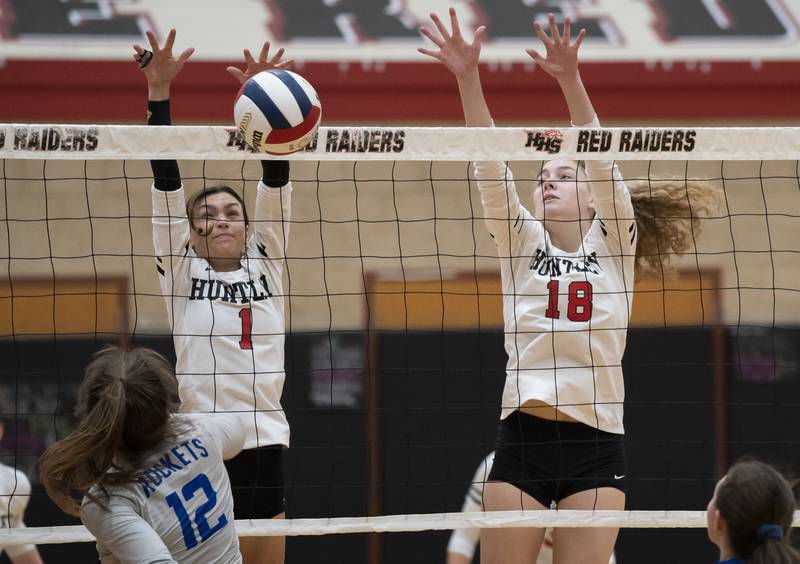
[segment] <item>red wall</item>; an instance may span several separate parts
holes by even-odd
[[[668,71],[660,66],[649,71],[643,63],[599,63],[582,65],[584,79],[602,119],[640,123],[651,121],[764,121],[775,123],[800,120],[800,64],[795,62],[767,63],[755,70],[749,62],[715,63],[705,72],[678,62]],[[0,70],[0,122],[53,122],[140,123],[145,119],[145,82],[135,65],[121,62],[9,61]],[[297,70],[316,86],[323,103],[323,123],[359,122],[365,124],[399,122],[423,125],[430,122],[460,124],[461,116],[455,81],[442,66],[430,64],[400,63],[387,64],[383,70],[364,70],[358,62],[344,69],[335,64],[314,63]],[[549,121],[563,123],[567,112],[555,83],[541,71],[531,72],[519,64],[507,70],[483,70],[484,85],[492,112],[499,122]],[[237,82],[224,71],[229,62],[188,64],[173,87],[174,121],[182,123],[232,123],[232,100],[238,89]]]

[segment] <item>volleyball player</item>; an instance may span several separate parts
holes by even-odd
[[[0,528],[4,529],[11,528],[25,528],[24,516],[31,494],[31,484],[24,472],[4,464],[0,464]],[[0,555],[5,551],[13,564],[41,564],[42,560],[36,546],[31,544],[8,547],[0,546]],[[1,441],[5,430],[5,423],[0,418],[0,439]]]
[[[222,459],[237,455],[244,443],[245,433],[235,416],[204,418],[174,413],[178,406],[177,383],[168,361],[152,350],[140,348],[127,351],[110,345],[97,353],[87,369],[79,391],[76,411],[79,421],[76,430],[49,447],[41,457],[39,465],[42,482],[53,501],[66,513],[80,516],[87,529],[96,537],[98,554],[102,563],[241,563],[234,524],[232,492]],[[73,497],[74,492],[83,496],[82,502]]]
[[[707,509],[708,537],[720,550],[720,564],[800,564],[800,555],[788,541],[797,503],[789,483],[772,466],[751,459],[735,463],[717,484]]]
[[[685,191],[636,194],[643,207],[641,218],[635,215],[631,194],[613,162],[556,160],[543,165],[533,195],[533,214],[521,205],[509,168],[502,162],[476,162],[474,167],[488,229],[498,248],[504,300],[505,348],[509,358],[494,465],[483,495],[486,510],[547,509],[554,501],[560,509],[624,509],[626,468],[623,440],[623,383],[621,365],[631,308],[635,261],[638,251],[640,267],[661,269],[665,254],[690,248],[696,220],[687,220],[662,230],[652,218],[675,217],[674,213],[663,214],[662,203],[686,211],[690,200]],[[464,41],[454,9],[450,8],[451,30],[432,14],[435,29],[420,28],[438,49],[418,49],[444,64],[456,76],[467,127],[490,127],[494,125],[481,88],[478,63],[484,27],[477,28],[472,43]],[[533,26],[547,49],[544,57],[532,50],[528,52],[541,69],[557,80],[568,106],[573,125],[593,129],[600,125],[578,72],[578,52],[585,30],[572,42],[568,17],[561,32],[550,14],[550,37],[537,22]],[[545,531],[534,528],[491,528],[481,530],[481,562],[530,564],[537,557]],[[554,533],[555,562],[608,563],[617,535],[617,528],[557,528]]]
[[[236,413],[247,434],[243,452],[226,464],[233,488],[236,519],[284,518],[285,514],[282,451],[289,443],[289,426],[280,402],[284,379],[284,320],[282,279],[289,226],[291,189],[288,161],[264,160],[262,181],[258,184],[252,229],[242,197],[229,186],[207,186],[186,202],[177,161],[152,161],[154,183],[152,191],[154,240],[160,284],[166,303],[176,351],[181,411],[201,414]],[[135,45],[137,59],[148,81],[148,124],[170,125],[170,85],[194,50],[188,48],[175,58],[172,53],[176,30],[171,30],[162,49],[151,32],[147,32],[152,52]],[[246,564],[284,562],[284,537],[242,538],[241,551]],[[259,71],[286,66],[282,49],[269,59],[269,46],[266,42],[257,61],[245,50],[246,71],[228,68],[242,83]]]
[[[471,564],[480,536],[480,528],[460,528],[452,531],[447,547],[447,564]],[[483,492],[493,465],[494,452],[490,452],[480,463],[469,486],[462,508],[462,512],[476,512],[484,510],[483,499]],[[554,563],[553,554],[553,529],[548,527],[545,531],[542,546],[534,564],[550,564]],[[615,564],[616,560],[613,553],[608,564]]]
[[[480,533],[480,528],[461,528],[452,530],[447,547],[447,564],[468,564],[472,562],[475,550],[478,544]],[[462,507],[462,512],[468,512],[483,511],[483,491],[493,464],[494,452],[490,452],[481,462],[476,470],[465,497]]]

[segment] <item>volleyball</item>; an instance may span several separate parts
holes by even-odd
[[[244,137],[246,143],[256,151],[280,155],[292,153],[303,149],[314,136],[321,120],[321,105],[316,91],[303,77],[291,71],[276,69],[258,73],[245,82],[237,95],[234,106],[235,123]]]

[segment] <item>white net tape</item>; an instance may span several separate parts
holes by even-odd
[[[518,161],[550,159],[556,157],[589,160],[615,159],[622,160],[644,160],[673,158],[677,160],[800,160],[800,128],[612,128],[599,130],[568,128],[440,128],[360,126],[356,127],[323,127],[306,150],[289,156],[291,160],[380,160],[469,161],[477,158]],[[204,126],[177,126],[166,129],[143,126],[67,125],[42,125],[0,124],[0,158],[87,160],[108,159],[182,159],[223,160],[262,159],[265,155],[248,152],[235,128]]]
[[[595,528],[612,527],[635,528],[706,528],[706,513],[702,511],[623,511],[607,510],[585,511],[569,510],[547,511],[522,510],[512,511],[457,513],[318,519],[250,520],[236,520],[237,535],[241,537],[268,536],[309,536],[350,533],[408,532],[465,528],[531,527],[539,528],[560,527],[582,527]],[[27,544],[48,544],[89,542],[95,539],[83,526],[63,526],[59,527],[33,527],[21,529],[7,529],[0,531],[0,546],[13,546]],[[800,510],[795,515],[793,526],[800,526]]]

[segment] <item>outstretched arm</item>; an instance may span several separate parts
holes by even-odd
[[[422,26],[419,31],[439,49],[418,48],[418,51],[439,61],[451,71],[457,80],[466,126],[471,127],[490,127],[494,124],[482,90],[478,67],[481,45],[485,30],[484,25],[476,29],[472,43],[468,43],[462,36],[455,10],[451,7],[449,11],[451,26],[450,32],[435,14],[430,14],[436,30]],[[501,256],[507,256],[512,246],[527,236],[531,229],[530,215],[520,204],[511,172],[505,163],[497,161],[480,161],[473,163],[488,230],[495,240]]]
[[[436,59],[446,66],[453,74],[457,80],[466,126],[471,127],[491,127],[492,119],[482,89],[478,67],[481,45],[485,30],[485,25],[476,29],[472,43],[467,43],[461,34],[458,20],[454,8],[450,8],[449,13],[451,24],[451,31],[449,32],[436,14],[430,14],[431,19],[435,25],[436,32],[422,25],[420,32],[432,41],[438,50],[419,48],[419,52]]]
[[[167,308],[170,326],[174,325],[174,306],[170,296],[183,295],[183,285],[189,282],[187,257],[189,236],[189,225],[186,213],[184,197],[178,164],[176,160],[151,160],[153,178],[152,202],[154,247],[156,254],[156,267],[162,292],[167,300]],[[153,33],[148,31],[147,36],[152,52],[134,44],[134,58],[147,79],[148,89],[148,125],[171,125],[169,96],[172,82],[194,52],[194,48],[186,48],[177,59],[171,54],[177,32],[172,28],[161,48]]]
[[[550,37],[536,21],[533,28],[546,48],[546,57],[541,56],[535,49],[526,51],[542,69],[558,81],[568,107],[572,125],[583,127],[599,127],[596,114],[588,94],[582,82],[578,68],[578,51],[585,35],[585,29],[581,30],[574,42],[570,43],[570,19],[565,17],[562,34],[560,33],[553,14],[549,14]],[[635,248],[635,232],[632,227],[634,215],[629,192],[616,165],[611,161],[602,161],[591,160],[585,162],[586,172],[592,193],[595,211],[601,219],[607,220],[605,233],[615,232],[611,237],[626,249],[629,244]]]
[[[422,26],[419,31],[434,43],[438,50],[419,48],[418,51],[439,61],[451,71],[457,80],[466,126],[471,127],[490,127],[494,124],[482,90],[478,66],[482,41],[485,33],[484,25],[476,29],[472,43],[466,42],[461,33],[455,10],[451,7],[449,11],[451,27],[450,32],[435,14],[430,15],[437,31]],[[494,238],[501,256],[507,256],[515,242],[525,238],[532,224],[525,220],[530,218],[530,214],[520,204],[510,170],[503,162],[475,162],[474,167],[488,231]],[[523,228],[527,232],[519,237]]]
[[[237,67],[231,66],[225,69],[243,84],[253,76],[259,72],[267,70],[280,69],[287,69],[292,63],[293,59],[281,60],[285,52],[285,48],[280,48],[271,59],[269,56],[270,42],[266,41],[263,45],[259,55],[258,60],[255,60],[249,49],[244,49],[243,52],[246,65],[246,69],[243,71]]]
[[[280,48],[273,57],[269,57],[270,42],[266,41],[263,45],[257,61],[252,55],[248,48],[243,51],[246,67],[244,71],[236,67],[227,67],[227,71],[242,84],[258,73],[267,70],[286,69],[294,61],[290,60],[281,60],[286,49]],[[289,180],[289,162],[285,160],[261,160],[263,172],[262,182],[269,187],[281,187],[287,184]]]
[[[563,33],[560,33],[553,14],[548,15],[550,33],[549,37],[538,22],[534,22],[534,28],[545,47],[546,53],[545,58],[535,50],[531,49],[526,51],[540,67],[558,82],[568,107],[572,124],[580,126],[589,124],[595,119],[596,115],[590,99],[581,79],[578,61],[578,51],[586,33],[585,29],[581,29],[575,41],[571,44],[571,22],[567,16],[564,21]]]
[[[170,106],[169,101],[171,84],[174,78],[179,74],[185,63],[194,52],[194,48],[188,48],[182,52],[178,58],[174,58],[172,51],[176,34],[175,29],[171,29],[163,47],[159,47],[158,43],[153,33],[148,30],[147,35],[152,51],[148,51],[139,45],[134,45],[134,59],[139,65],[147,79],[148,87],[148,125],[171,125]],[[155,186],[158,190],[169,191],[177,190],[181,185],[180,173],[176,160],[152,160],[151,165]]]
[[[288,238],[291,213],[291,186],[289,180],[290,165],[288,160],[265,159],[261,161],[262,167],[262,180],[258,187],[254,218],[254,229],[263,242],[265,251],[260,251],[267,258],[284,258]],[[248,49],[243,50],[246,66],[244,71],[235,67],[228,67],[227,71],[243,84],[257,73],[267,70],[284,69],[291,64],[291,60],[282,60],[284,49],[279,49],[273,57],[269,57],[270,42],[265,42],[256,61]]]
[[[153,51],[147,51],[138,44],[134,44],[134,59],[140,66],[148,82],[148,101],[163,101],[169,99],[171,83],[180,72],[186,62],[194,52],[194,48],[186,48],[177,59],[173,56],[172,51],[177,31],[173,28],[169,33],[163,47],[159,46],[154,34],[150,31],[145,33]]]

